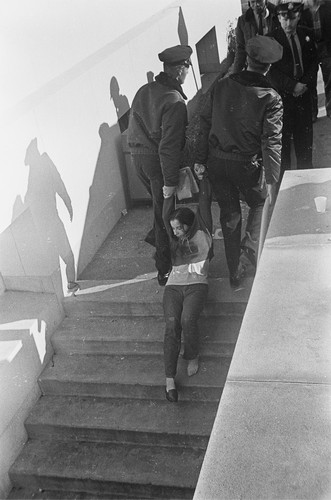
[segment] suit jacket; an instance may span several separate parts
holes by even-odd
[[[321,60],[325,57],[331,57],[331,0],[322,1],[319,8],[319,14],[321,26],[321,38],[317,38],[317,45],[319,60]],[[310,28],[314,27],[312,14],[310,9],[308,8],[303,11],[300,19],[299,24]]]
[[[283,29],[280,26],[267,35],[275,38],[283,47],[283,56],[281,60],[272,64],[268,74],[269,78],[278,91],[282,96],[291,95],[298,81],[294,78],[294,70],[293,57],[290,43]],[[297,26],[297,33],[301,47],[303,68],[303,75],[299,82],[306,84],[310,90],[313,90],[316,83],[316,74],[318,67],[316,48],[313,36],[313,32],[308,28],[301,26]]]
[[[255,36],[258,31],[258,27],[256,23],[253,10],[249,7],[246,12],[238,18],[236,30],[236,50],[233,68],[231,72],[236,73],[242,70],[246,64],[246,56],[245,45],[247,40]],[[268,33],[274,29],[279,24],[277,16],[275,14],[275,6],[271,3],[267,2],[266,5],[269,11],[269,15],[266,19]]]

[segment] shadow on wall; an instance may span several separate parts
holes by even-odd
[[[27,148],[24,162],[29,168],[28,184],[23,203],[20,197],[16,198],[13,208],[13,216],[12,221],[21,213],[26,209],[29,208],[36,228],[40,238],[40,243],[49,264],[51,270],[59,269],[59,257],[61,257],[66,267],[66,273],[67,281],[75,281],[75,266],[74,257],[66,232],[64,225],[60,218],[57,209],[56,194],[62,199],[69,213],[70,221],[73,219],[73,212],[71,200],[61,177],[56,167],[46,152],[40,154],[37,142],[37,138],[34,138]]]
[[[104,235],[100,229],[104,224],[105,219],[109,227],[113,227],[116,223],[120,216],[118,207],[124,204],[129,205],[128,183],[124,157],[122,149],[120,129],[118,124],[114,125],[111,128],[108,123],[102,123],[99,128],[99,134],[101,142],[94,175],[92,183],[89,190],[89,200],[79,254],[77,269],[78,276],[82,273],[108,235]],[[121,182],[124,190],[124,200],[116,199],[122,196],[118,187],[115,183]],[[115,178],[115,169],[119,168],[119,179]],[[102,207],[99,201],[102,200]]]
[[[110,83],[110,99],[113,101],[118,119],[118,123],[121,134],[128,128],[130,107],[128,99],[125,95],[120,94],[118,81],[117,81],[116,77],[112,76]]]

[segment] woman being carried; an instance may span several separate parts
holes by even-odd
[[[199,180],[199,206],[196,214],[190,209],[186,207],[177,208],[174,212],[175,196],[164,199],[163,214],[164,222],[169,236],[170,242],[172,269],[165,287],[163,299],[164,316],[166,325],[164,341],[164,355],[166,382],[166,397],[169,402],[178,402],[178,394],[175,383],[177,365],[181,344],[181,334],[183,335],[184,347],[183,358],[188,361],[187,368],[188,377],[194,375],[199,370],[199,343],[198,320],[205,304],[208,292],[208,281],[207,281],[209,262],[212,256],[212,244],[211,191],[206,172],[201,170],[195,172]]]

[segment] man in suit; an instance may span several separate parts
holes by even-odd
[[[304,11],[299,24],[305,25],[312,28],[314,32],[315,39],[317,43],[317,50],[318,62],[321,67],[325,91],[325,105],[327,117],[331,119],[331,0],[308,0],[307,7]],[[318,114],[318,101],[317,90],[315,86],[315,91],[313,95],[313,121],[316,121]],[[316,86],[317,84],[317,73],[316,75]]]
[[[278,20],[275,14],[275,6],[271,3],[264,0],[251,0],[247,11],[242,15],[238,19],[236,30],[236,47],[234,63],[230,71],[232,73],[236,73],[242,71],[247,66],[245,45],[248,40],[256,35],[256,34],[265,35],[274,29],[278,25]]]
[[[283,47],[283,57],[272,65],[269,72],[269,77],[281,96],[283,101],[284,110],[282,138],[282,174],[291,167],[291,141],[293,137],[295,151],[297,162],[297,168],[302,169],[313,168],[312,161],[313,128],[312,123],[311,101],[317,64],[317,57],[316,48],[312,33],[308,28],[298,25],[303,7],[303,0],[280,0],[276,7],[276,11],[281,25],[272,31],[269,35],[277,40]]]

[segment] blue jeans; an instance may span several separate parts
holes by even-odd
[[[199,339],[198,320],[205,304],[208,292],[208,284],[193,284],[191,285],[169,285],[165,287],[163,298],[164,315],[166,324],[164,340],[164,353],[165,375],[169,378],[174,378],[177,371],[177,363],[181,345],[181,335],[183,335],[184,347],[184,351],[183,358],[188,360],[195,359],[199,353]]]
[[[212,188],[220,208],[220,219],[224,240],[226,258],[230,276],[234,275],[238,268],[241,251],[241,249],[249,249],[256,260],[258,248],[263,207],[267,192],[265,187],[261,190],[258,185],[260,170],[252,170],[247,162],[222,159],[211,157],[208,161],[208,173]],[[242,216],[240,202],[240,192],[244,195],[245,200],[249,207],[249,213],[245,230],[245,236],[241,241]]]
[[[171,262],[169,240],[163,220],[162,214],[163,206],[163,190],[164,180],[158,155],[149,154],[132,154],[134,164],[139,178],[151,196],[154,216],[153,229],[153,234],[152,239],[154,239],[155,247],[156,251],[154,257],[157,270],[162,274],[166,274],[171,268]]]

